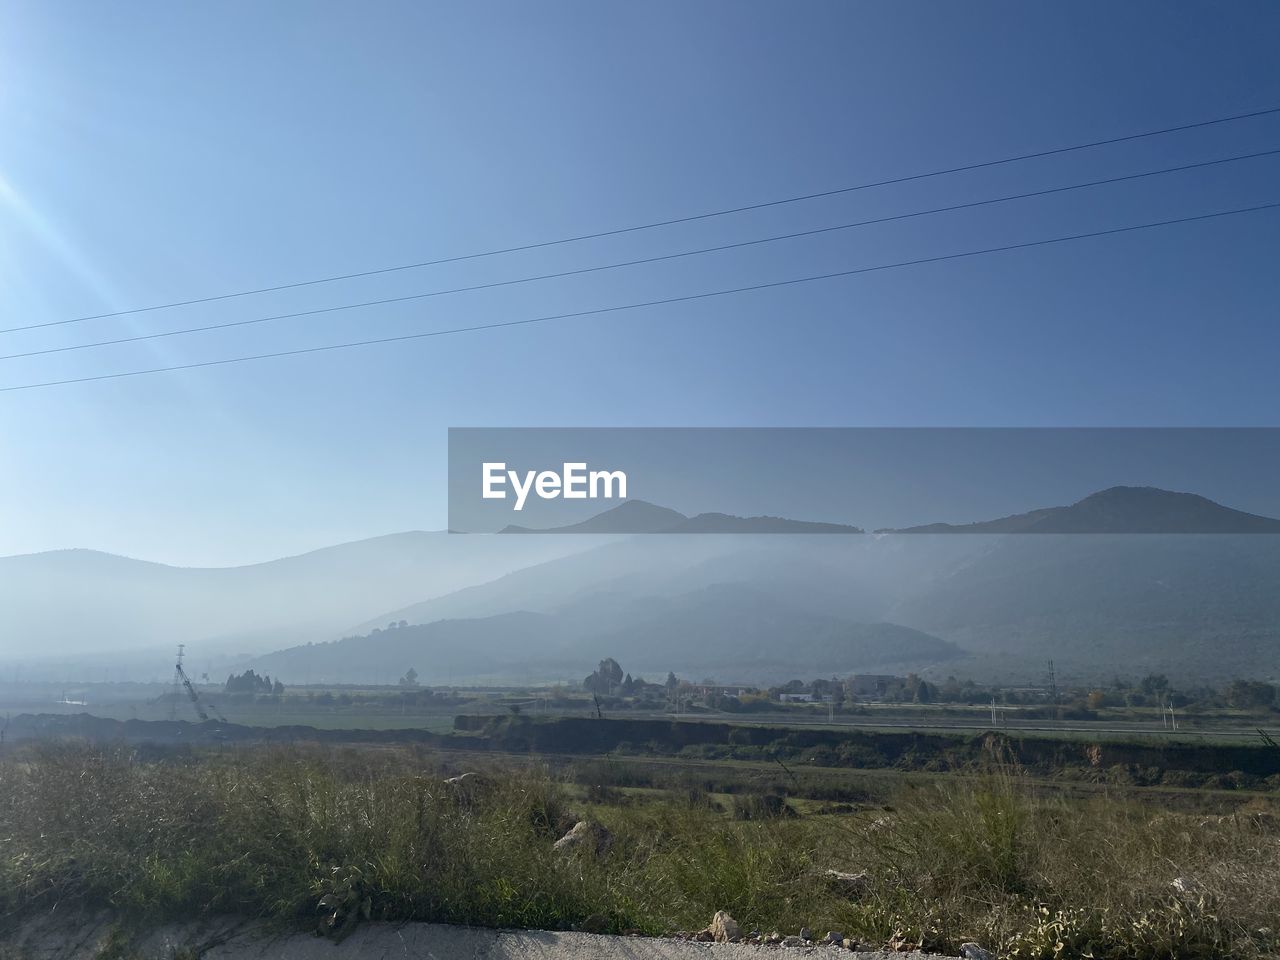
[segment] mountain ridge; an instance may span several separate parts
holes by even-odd
[[[1069,505],[1039,509],[989,520],[964,524],[934,523],[903,528],[882,528],[875,533],[916,534],[989,533],[1026,534],[1280,534],[1280,520],[1230,508],[1197,494],[1165,490],[1157,487],[1115,486],[1091,494]]]
[[[719,512],[706,512],[691,516],[642,500],[632,499],[577,523],[547,528],[532,528],[508,524],[499,534],[582,534],[587,533],[640,534],[864,534],[863,528],[844,524],[797,520],[772,516],[743,517]]]

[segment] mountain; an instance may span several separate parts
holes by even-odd
[[[472,683],[514,677],[580,677],[605,655],[616,658],[630,670],[660,676],[669,671],[743,681],[756,681],[935,663],[960,657],[958,647],[920,631],[888,623],[861,623],[810,612],[745,585],[721,584],[671,596],[592,595],[553,613],[519,611],[469,619],[446,619],[418,625],[393,626],[333,642],[294,647],[258,658],[249,666],[290,683],[332,681],[393,683],[411,666],[427,684]]]
[[[957,646],[918,630],[885,622],[858,622],[814,611],[746,583],[718,584],[668,598],[635,600],[623,607],[612,628],[598,621],[585,640],[569,647],[587,658],[597,653],[621,658],[638,669],[660,674],[675,664],[686,671],[709,672],[718,679],[757,679],[763,676],[830,675],[907,664],[932,663],[954,659],[963,653]]]
[[[1032,679],[1051,656],[1064,676],[1162,673],[1195,680],[1274,676],[1280,651],[1280,537],[1253,536],[1275,524],[1192,495],[1140,488],[1112,488],[1070,505],[1004,519],[1001,526],[960,527],[972,536],[935,535],[815,536],[794,533],[619,536],[623,524],[603,513],[592,537],[499,536],[408,533],[345,544],[273,562],[226,569],[178,568],[83,550],[0,558],[0,663],[33,678],[41,661],[49,678],[167,677],[175,644],[187,642],[192,673],[223,667],[209,658],[287,652],[285,677],[338,678],[330,669],[356,669],[393,681],[426,650],[449,676],[523,677],[528,670],[575,677],[602,656],[617,656],[638,670],[678,664],[719,678],[750,679],[743,671],[863,669],[886,651],[908,664]],[[666,523],[675,512],[629,500],[627,523]],[[1196,534],[1104,532],[1189,528]],[[386,626],[403,620],[411,631],[390,637]],[[347,652],[386,650],[377,663]],[[956,660],[957,646],[980,660]],[[724,529],[725,520],[711,516],[709,529]],[[335,640],[355,634],[368,643]]]
[[[702,513],[688,519],[666,532],[684,534],[781,534],[861,534],[866,532],[858,527],[835,523],[802,521],[770,516],[739,517],[720,513]]]
[[[287,648],[254,659],[248,666],[291,683],[355,682],[393,684],[412,666],[424,684],[441,685],[470,682],[492,677],[511,679],[536,651],[549,651],[563,640],[563,625],[553,616],[529,612],[516,612],[483,618],[442,620],[426,624],[399,626],[393,623],[364,635]]]
[[[770,516],[742,517],[713,512],[703,513],[690,517],[673,510],[640,500],[628,500],[618,506],[578,523],[550,528],[534,529],[510,524],[499,532],[503,534],[545,533],[684,534],[862,534],[862,529],[844,524],[802,521]]]
[[[930,542],[973,539],[987,542],[987,548],[928,585],[903,596],[883,613],[885,618],[942,636],[976,653],[1056,660],[1080,674],[1104,678],[1119,673],[1130,676],[1155,671],[1185,678],[1275,677],[1280,643],[1280,538],[1239,534],[1103,534],[1087,536],[1047,535],[993,537],[889,537]]]
[[[1199,495],[1168,491],[1152,487],[1117,486],[1093,494],[1069,506],[1047,508],[987,521],[964,524],[935,523],[902,529],[876,531],[882,533],[942,534],[955,533],[1078,534],[1280,534],[1280,520],[1231,509]]]
[[[1037,679],[1047,658],[1054,658],[1062,674],[1106,679],[1155,671],[1197,680],[1274,676],[1280,650],[1280,537],[1213,534],[1162,535],[1130,534],[1004,536],[990,533],[965,536],[915,534],[854,537],[762,536],[639,536],[514,572],[493,581],[395,611],[362,628],[402,618],[412,623],[531,610],[594,625],[586,637],[636,650],[632,663],[666,659],[680,653],[686,662],[724,664],[707,672],[728,676],[739,661],[762,659],[752,621],[766,622],[766,610],[789,609],[797,625],[825,618],[858,624],[892,623],[953,643],[979,659],[961,662],[938,656],[939,670],[1027,682]],[[734,602],[671,614],[680,597],[722,588],[736,591]],[[776,660],[807,661],[809,648],[790,650],[785,639],[778,641]],[[807,644],[821,635],[806,627]],[[714,609],[699,632],[691,628]],[[595,652],[582,645],[578,657]]]
[[[627,500],[617,506],[578,523],[540,530],[510,524],[499,532],[503,534],[526,533],[568,533],[629,534],[665,532],[687,521],[687,517],[677,511],[655,505],[642,500]]]
[[[227,568],[180,568],[88,550],[67,550],[0,558],[0,660],[25,662],[72,658],[78,667],[111,667],[118,651],[160,648],[156,669],[163,675],[178,641],[189,644],[192,657],[219,652],[257,652],[311,639],[327,639],[380,611],[450,592],[522,568],[589,548],[594,544],[572,538],[532,537],[520,539],[410,532],[348,543],[270,562]]]

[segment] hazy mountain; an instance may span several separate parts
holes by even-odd
[[[763,674],[792,676],[843,673],[904,664],[934,663],[959,657],[962,652],[954,645],[920,631],[890,623],[860,623],[813,611],[746,583],[710,585],[696,591],[662,599],[644,598],[628,602],[611,621],[598,619],[586,639],[569,647],[588,659],[593,655],[622,657],[641,670],[660,673],[676,663],[684,670],[707,672],[719,679],[757,679]]]
[[[688,536],[659,534],[632,537],[527,568],[450,594],[380,614],[348,630],[358,634],[400,619],[418,624],[446,618],[481,617],[520,610],[559,612],[572,605],[595,602],[602,596],[654,597],[672,596],[714,584],[746,583],[760,593],[776,596],[798,606],[850,620],[880,620],[897,600],[954,571],[959,565],[992,548],[995,537],[903,537],[776,535],[718,535]]]
[[[1280,520],[1231,509],[1196,494],[1166,491],[1158,488],[1117,486],[1093,494],[1069,506],[1046,508],[992,520],[965,524],[936,523],[885,532],[908,533],[1132,534],[1280,534]]]
[[[885,618],[933,632],[976,652],[1051,657],[1080,671],[1102,674],[1160,671],[1186,677],[1275,676],[1280,658],[1280,537],[1202,534],[1134,535],[1112,534],[1091,536],[1047,535],[998,537],[990,547],[926,587],[906,595],[885,612]],[[932,542],[967,538],[946,536],[920,538]]]
[[[665,645],[688,646],[685,660],[739,662],[712,623],[702,635],[691,633],[689,611],[682,624],[656,618],[673,598],[719,587],[739,588],[734,604],[701,608],[700,616],[714,609],[726,633],[737,634],[742,658],[760,658],[752,630],[753,599],[789,609],[796,622],[825,617],[853,623],[887,622],[917,629],[982,656],[983,671],[1004,665],[1020,675],[1040,670],[1050,656],[1067,672],[1093,676],[1132,675],[1154,670],[1184,677],[1271,676],[1280,654],[1280,537],[1241,535],[925,535],[859,537],[637,537],[538,566],[382,617],[422,622],[447,617],[481,617],[520,610],[575,616],[597,625],[590,638],[616,638],[639,650],[642,635],[659,660],[675,653]],[[785,641],[778,641],[778,660],[792,655]]]
[[[368,633],[372,628],[403,619],[415,624],[443,619],[484,617],[516,611],[556,612],[568,604],[599,592],[617,591],[631,595],[674,593],[689,589],[689,583],[706,582],[693,569],[716,558],[734,555],[746,545],[746,538],[725,536],[681,537],[656,534],[600,544],[598,539],[569,537],[555,539],[581,544],[582,551],[521,569],[449,594],[381,613],[349,628],[346,633]],[[494,537],[502,543],[521,543],[525,537]]]
[[[509,525],[498,532],[503,534],[526,533],[594,533],[621,534],[655,533],[667,531],[687,521],[687,516],[674,510],[652,504],[642,500],[627,500],[617,506],[578,523],[538,530],[516,525]]]
[[[218,650],[254,652],[308,639],[327,639],[377,612],[454,590],[593,545],[575,538],[538,537],[504,538],[411,532],[344,544],[265,563],[229,568],[179,568],[87,550],[69,550],[0,558],[0,659],[30,661],[72,657],[87,658],[112,651],[162,647],[166,661],[177,642],[191,643],[193,656]]]
[[[496,675],[508,679],[517,676],[525,664],[536,658],[542,662],[555,657],[554,651],[564,642],[563,624],[548,614],[521,612],[474,619],[453,619],[400,627],[377,628],[369,634],[287,648],[252,660],[250,667],[290,683],[356,682],[393,684],[412,667],[421,683],[437,685],[472,682]]]
[[[550,528],[534,529],[511,524],[501,530],[502,534],[525,533],[559,533],[694,534],[862,534],[862,529],[844,524],[802,521],[770,516],[741,517],[722,513],[708,512],[689,517],[676,511],[639,500],[628,500],[618,506],[578,523]]]
[[[886,623],[859,623],[804,611],[784,601],[742,585],[718,585],[672,596],[637,596],[609,593],[592,594],[554,614],[523,611],[470,619],[452,619],[384,629],[330,643],[294,647],[255,659],[253,668],[289,682],[333,680],[393,682],[412,666],[423,683],[442,684],[501,678],[564,676],[577,679],[606,655],[618,659],[628,670],[662,676],[667,670],[733,680],[758,681],[801,675],[819,675],[945,661],[962,654],[955,646],[917,630]]]
[[[323,645],[349,633],[368,637],[391,622],[407,621],[415,630],[376,640],[386,658],[365,665],[377,678],[395,680],[421,648],[456,675],[562,667],[571,675],[605,655],[628,657],[637,670],[675,665],[741,680],[740,667],[764,671],[770,663],[823,672],[866,663],[901,640],[904,662],[935,661],[953,670],[954,644],[993,663],[1037,663],[1052,655],[1063,671],[1131,674],[1153,669],[1183,677],[1273,676],[1280,646],[1280,537],[1251,536],[1276,522],[1231,510],[1197,496],[1143,488],[1112,488],[1075,503],[963,529],[973,536],[936,535],[822,536],[793,535],[493,536],[410,533],[347,544],[265,564],[223,569],[176,568],[84,550],[0,558],[0,660],[71,659],[86,677],[126,663],[109,650],[146,649],[129,666],[155,661],[154,677],[166,674],[174,644],[188,642],[195,671],[213,651],[287,654],[288,676],[334,679],[326,671],[362,663],[361,644]],[[666,523],[675,512],[629,500],[627,522]],[[1207,531],[1226,525],[1239,533],[1151,534],[1172,526]],[[1153,531],[1077,537],[1047,532],[1116,529]],[[618,513],[610,510],[593,530],[617,531]]]

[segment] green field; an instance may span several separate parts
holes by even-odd
[[[1161,726],[1159,711],[1149,708],[1127,708],[1102,711],[1095,720],[1044,719],[1032,708],[1004,708],[998,722],[992,723],[989,706],[944,704],[866,703],[838,711],[808,704],[774,704],[772,709],[747,713],[697,708],[676,713],[629,704],[605,708],[605,715],[616,718],[670,716],[687,721],[889,732],[905,729],[952,731],[971,734],[994,729],[1016,735],[1020,733],[1080,740],[1247,744],[1260,742],[1259,727],[1280,739],[1280,728],[1274,717],[1221,708],[1183,715],[1176,730]],[[258,727],[301,726],[337,730],[377,730],[414,729],[446,732],[456,715],[520,713],[535,716],[592,716],[595,710],[592,700],[580,694],[551,703],[546,688],[458,691],[453,702],[425,705],[393,687],[298,688],[277,699],[227,698],[220,689],[201,687],[201,696],[211,716],[223,715],[232,723]],[[0,692],[0,717],[25,713],[70,714],[86,713],[115,720],[196,720],[195,710],[184,696],[174,700],[168,685],[156,684],[123,692],[108,685],[75,693],[84,703],[60,703],[51,697],[35,700],[11,688]]]

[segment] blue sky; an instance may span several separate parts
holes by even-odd
[[[14,326],[564,236],[1280,105],[1280,8],[1273,4],[553,3],[2,3],[0,13],[0,326]],[[0,554],[83,546],[187,565],[246,562],[395,530],[442,528],[448,426],[805,425],[1275,425],[1280,213],[1268,213],[607,317],[124,380],[0,394]],[[586,277],[0,364],[0,385],[16,384],[584,309],[1280,200],[1280,159],[1273,157],[1116,186]],[[1280,147],[1280,115],[1268,118],[596,242],[216,304],[0,336],[1,354],[546,272]]]

